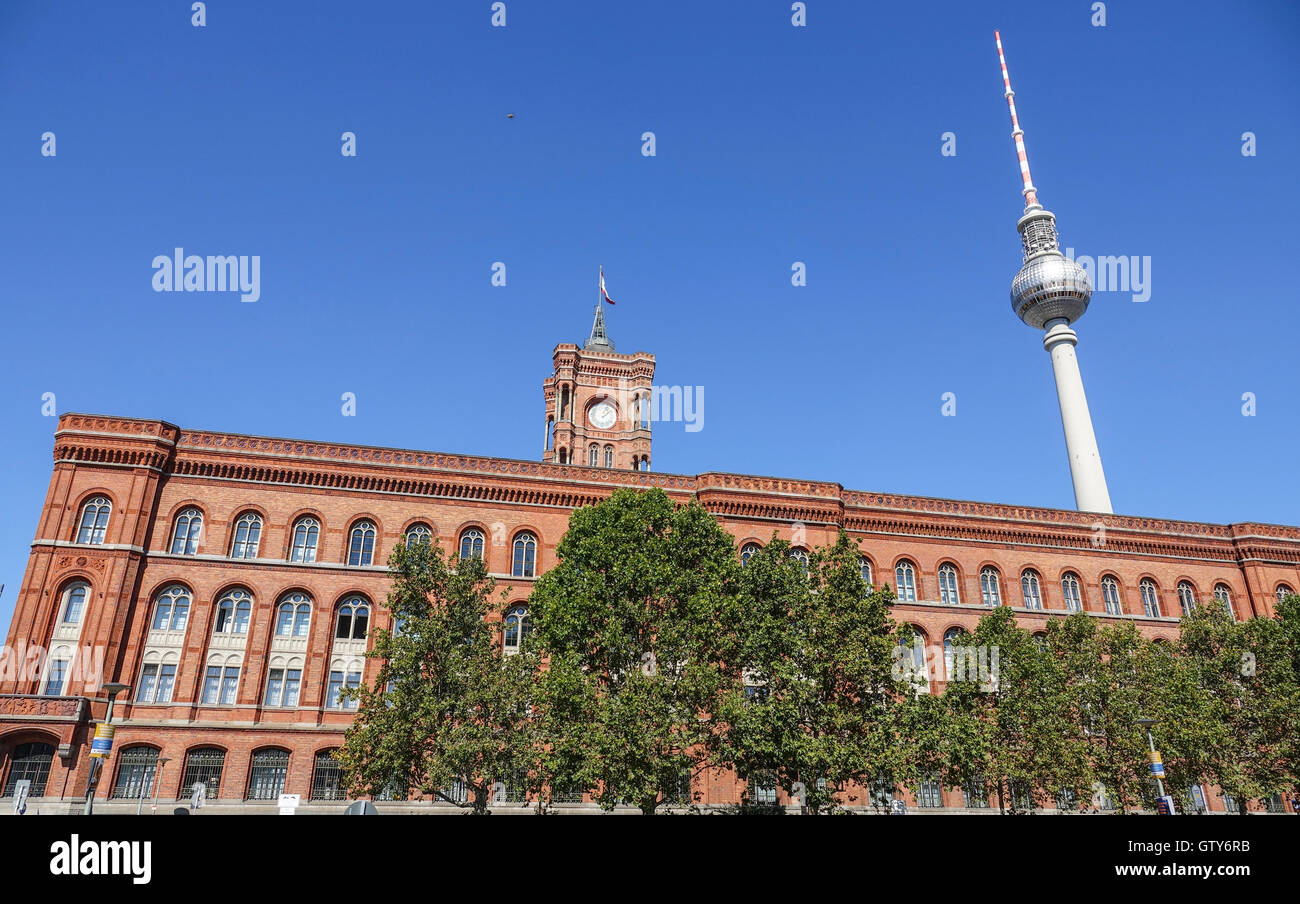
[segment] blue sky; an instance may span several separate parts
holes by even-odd
[[[1091,26],[1090,2],[872,4],[808,0],[807,28],[792,28],[789,2],[614,3],[507,0],[507,27],[491,28],[489,3],[217,3],[195,29],[187,3],[6,2],[0,8],[0,148],[5,326],[0,371],[0,583],[0,625],[8,624],[50,475],[54,418],[41,416],[43,393],[54,392],[58,410],[121,414],[227,431],[537,459],[544,427],[541,387],[554,345],[586,336],[601,263],[617,306],[606,310],[618,350],[655,352],[658,383],[705,387],[704,429],[656,428],[654,469],[682,473],[715,470],[832,480],[851,488],[1068,508],[1074,505],[1049,359],[1037,334],[1013,316],[1006,293],[1019,261],[1020,184],[992,33],[1001,29],[1039,195],[1078,254],[1150,257],[1151,300],[1099,292],[1078,328],[1080,361],[1116,512],[1211,521],[1300,522],[1296,474],[1300,317],[1295,276],[1300,13],[1289,3],[1108,3],[1106,27]],[[248,305],[230,293],[154,293],[150,261],[180,245],[189,253],[261,256],[261,300]],[[340,155],[342,132],[356,132],[357,157]],[[790,285],[793,262],[807,264],[807,286]],[[490,285],[494,261],[507,264],[507,286]],[[42,132],[55,132],[57,156],[41,156]],[[957,417],[940,416],[943,393],[956,394]],[[341,416],[342,393],[356,393],[356,417]],[[643,131],[656,133],[656,157],[641,155]],[[1244,131],[1256,133],[1257,156],[1241,155]],[[940,154],[942,133],[956,134],[956,156]],[[1256,416],[1241,415],[1245,392],[1256,394]]]

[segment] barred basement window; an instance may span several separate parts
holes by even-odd
[[[675,786],[665,789],[663,793],[663,803],[680,806],[690,806],[693,802],[691,783],[691,769],[683,769],[679,775]]]
[[[1073,789],[1062,789],[1056,795],[1055,801],[1058,809],[1064,811],[1072,811],[1078,809],[1078,795]]]
[[[102,544],[105,540],[106,528],[111,510],[111,503],[105,496],[96,496],[87,501],[83,507],[76,542],[80,544]]]
[[[1016,809],[1022,811],[1029,811],[1035,809],[1035,805],[1029,785],[1023,782],[1011,781],[1008,786],[1012,806]]]
[[[759,772],[750,776],[748,784],[749,788],[749,803],[754,806],[775,806],[777,801],[776,778],[771,772]]]
[[[469,802],[469,784],[462,778],[457,778],[447,787],[440,789],[434,799],[463,805]]]
[[[505,786],[504,802],[513,803],[524,803],[527,798],[527,777],[526,773],[521,772],[507,778],[499,779]]]
[[[967,809],[986,809],[990,807],[986,782],[983,775],[976,775],[967,781],[963,787],[964,804]]]
[[[32,782],[28,791],[28,798],[44,797],[49,773],[55,750],[54,746],[46,743],[34,742],[16,746],[10,757],[10,767],[2,797],[14,797],[18,781],[26,780]]]
[[[928,775],[923,777],[917,789],[917,799],[918,807],[925,808],[941,808],[943,804],[941,786],[934,776]]]
[[[139,799],[152,793],[158,758],[158,750],[152,747],[138,746],[124,749],[119,757],[117,780],[111,794],[113,798]]]
[[[217,799],[224,767],[225,752],[218,748],[197,748],[187,752],[182,788],[182,795],[192,794],[195,784],[202,782],[205,786],[205,799],[211,800]]]
[[[342,776],[341,768],[333,756],[333,751],[323,751],[317,753],[315,757],[312,786],[310,800],[343,800],[347,797],[345,789],[341,786]]]
[[[553,790],[551,794],[551,803],[582,803],[584,799],[584,791],[576,786],[562,786]]]
[[[247,800],[277,800],[284,791],[289,755],[287,750],[271,749],[257,751],[253,755],[248,787]]]

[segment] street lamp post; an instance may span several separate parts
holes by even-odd
[[[171,759],[168,757],[161,757],[159,760],[159,766],[157,779],[155,783],[155,795],[152,813],[156,815],[160,790],[162,772],[166,763]]]
[[[1160,776],[1163,770],[1162,765],[1160,771],[1156,771],[1156,766],[1161,765],[1155,746],[1151,729],[1156,720],[1148,718],[1141,718],[1136,721],[1145,728],[1151,756],[1152,773],[1157,785],[1158,797],[1165,798],[1163,783]]]
[[[98,779],[102,757],[92,756],[88,772],[84,810],[84,815],[93,815],[93,801]],[[115,697],[119,694],[131,690],[130,686],[115,681],[104,685],[102,689],[107,695],[108,701],[106,715],[104,724],[111,724]]]

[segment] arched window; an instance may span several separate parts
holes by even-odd
[[[750,543],[743,546],[741,550],[740,555],[742,566],[747,565],[754,555],[755,555],[762,549],[757,543]]]
[[[311,563],[316,561],[318,544],[320,533],[320,523],[317,519],[310,517],[305,517],[298,520],[295,524],[293,534],[293,541],[290,557],[291,562]]]
[[[526,639],[532,633],[532,620],[525,606],[519,605],[511,608],[506,615],[504,622],[503,647],[506,654],[517,653]]]
[[[225,752],[219,748],[209,747],[200,747],[187,751],[181,789],[183,794],[192,794],[197,783],[204,784],[204,797],[209,800],[218,799],[221,779],[224,767]]]
[[[171,548],[171,554],[194,555],[197,551],[202,528],[202,513],[196,508],[187,508],[177,516],[174,527]]]
[[[1083,605],[1080,580],[1073,572],[1067,572],[1061,579],[1064,600],[1067,611],[1072,612],[1082,611]]]
[[[955,651],[958,639],[965,633],[962,628],[954,627],[947,630],[943,636],[945,675],[945,681],[950,682],[954,680],[956,673]]]
[[[367,636],[369,616],[370,612],[367,601],[363,597],[355,596],[345,600],[339,610],[336,622],[336,639],[364,640]]]
[[[90,592],[90,587],[85,581],[79,581],[69,584],[64,590],[61,605],[61,621],[66,624],[77,624],[81,621]]]
[[[423,523],[418,523],[411,526],[406,532],[405,539],[407,548],[411,548],[422,543],[427,544],[432,544],[433,531],[429,526]]]
[[[459,558],[464,559],[477,558],[482,560],[484,551],[484,535],[482,531],[476,528],[469,528],[462,533],[459,546],[460,551]]]
[[[917,597],[915,567],[909,560],[902,560],[897,563],[895,570],[896,582],[896,593],[899,601],[916,601]]]
[[[122,798],[137,800],[152,794],[159,752],[156,748],[148,746],[133,746],[122,750],[118,757],[118,769],[117,778],[111,793],[111,798]]]
[[[1195,590],[1192,584],[1186,581],[1180,581],[1177,586],[1177,593],[1183,614],[1191,614],[1196,605]]]
[[[312,605],[310,598],[299,592],[294,592],[285,596],[279,604],[275,632],[277,636],[288,637],[306,637],[309,632]]]
[[[1275,591],[1276,598],[1278,603],[1283,602],[1286,597],[1295,593],[1295,591],[1288,585],[1283,583],[1278,585]]]
[[[262,524],[262,518],[255,512],[247,512],[237,519],[231,553],[231,557],[249,559],[256,558],[258,554]]]
[[[980,581],[983,605],[991,607],[1001,606],[1000,587],[1000,574],[995,566],[985,566],[980,573]]]
[[[247,799],[254,800],[277,800],[284,790],[290,753],[286,750],[274,749],[264,749],[254,752],[250,772]]]
[[[928,645],[928,637],[920,628],[914,625],[904,626],[911,629],[911,637],[907,642],[907,663],[910,667],[908,677],[912,679],[919,679],[928,689],[930,680],[926,663],[926,649]]]
[[[589,448],[589,465],[592,467],[599,467],[599,456],[600,452],[599,445],[595,443],[592,443]]]
[[[859,557],[860,573],[863,581],[869,584],[873,584],[873,567],[871,561],[865,556]]]
[[[1215,598],[1223,607],[1230,618],[1235,622],[1236,616],[1232,603],[1230,591],[1229,587],[1223,583],[1217,583],[1214,587],[1213,593]]]
[[[1154,581],[1148,578],[1140,580],[1140,593],[1144,614],[1148,617],[1157,618],[1161,616],[1158,588]]]
[[[810,561],[808,552],[801,548],[796,547],[791,549],[789,554],[791,558],[798,562],[805,576],[808,574]]]
[[[946,605],[960,605],[960,598],[958,584],[958,574],[954,565],[950,563],[943,563],[938,570],[938,579],[941,602]]]
[[[32,799],[44,796],[55,748],[50,743],[33,742],[16,745],[9,759],[9,769],[2,797],[13,797],[16,791],[17,783],[24,780],[29,781],[28,798]]]
[[[312,786],[310,799],[339,801],[348,798],[342,783],[342,771],[331,750],[326,750],[315,753]]]
[[[369,521],[360,521],[355,524],[350,534],[348,565],[353,566],[368,566],[373,564],[374,550],[376,535],[376,527]]]
[[[1031,569],[1026,569],[1022,574],[1021,580],[1024,603],[1025,608],[1032,610],[1041,610],[1043,606],[1040,582],[1037,572]]]
[[[82,509],[76,542],[80,544],[101,544],[105,542],[106,528],[111,510],[111,503],[105,496],[96,496],[86,501]]]
[[[247,634],[251,614],[252,598],[250,594],[242,589],[232,589],[224,594],[218,603],[214,632],[218,634]]]
[[[1102,577],[1101,586],[1104,605],[1106,613],[1112,615],[1118,615],[1122,613],[1122,607],[1119,583],[1115,577],[1109,575]]]
[[[186,628],[191,602],[191,596],[189,590],[180,585],[174,585],[161,592],[157,598],[152,623],[152,630],[181,631]]]
[[[536,539],[532,533],[524,532],[516,536],[513,546],[512,565],[512,577],[531,577],[535,576],[536,556]]]
[[[612,445],[606,445],[604,449],[604,466],[611,469],[614,465],[614,449]]]

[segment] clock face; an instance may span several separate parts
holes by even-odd
[[[598,429],[608,429],[614,425],[617,419],[617,413],[613,405],[607,402],[601,402],[589,409],[589,422]]]

